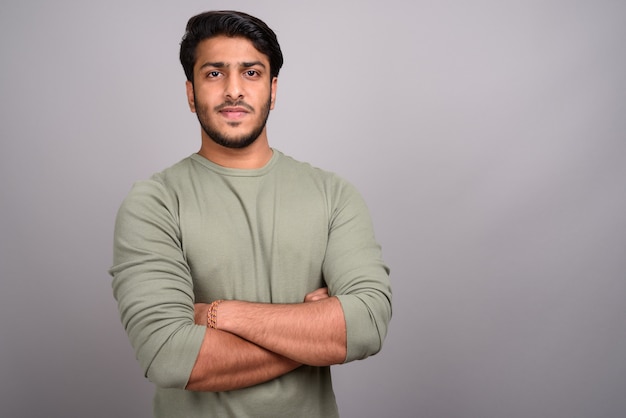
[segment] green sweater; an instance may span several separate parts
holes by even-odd
[[[134,186],[118,212],[114,238],[113,289],[123,324],[145,375],[157,386],[154,402],[155,417],[233,416],[238,417],[332,417],[338,415],[328,367],[303,366],[274,380],[245,389],[216,393],[184,391],[205,333],[205,327],[193,324],[193,302],[210,302],[217,299],[231,299],[271,303],[301,303],[307,293],[325,285],[340,301],[345,315],[347,334],[347,361],[369,357],[381,349],[391,315],[391,291],[387,268],[382,260],[366,206],[355,188],[335,175],[296,161],[274,149],[273,157],[263,168],[252,170],[229,169],[219,166],[196,154]]]

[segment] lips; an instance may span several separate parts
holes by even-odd
[[[246,116],[249,112],[249,110],[243,107],[237,106],[233,107],[224,107],[218,111],[223,116],[228,119],[239,119]]]
[[[244,116],[248,113],[248,111],[242,107],[228,107],[221,110],[220,109],[220,113],[224,116],[230,119],[234,119],[243,117]]]

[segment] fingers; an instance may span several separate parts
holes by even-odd
[[[329,297],[328,290],[327,286],[322,288],[316,289],[315,291],[308,293],[305,297],[304,302],[312,302],[327,298]]]

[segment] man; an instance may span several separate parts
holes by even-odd
[[[269,146],[265,124],[276,99],[278,73],[284,60],[274,32],[260,20],[242,12],[207,12],[189,19],[179,55],[187,78],[186,87],[189,106],[200,122],[202,143],[199,152],[147,180],[136,184],[123,203],[117,216],[114,245],[113,288],[123,323],[144,373],[156,386],[154,413],[160,417],[232,416],[239,417],[332,417],[338,414],[328,366],[368,357],[380,351],[391,315],[391,293],[387,267],[383,263],[364,201],[352,186],[336,176],[290,158]]]

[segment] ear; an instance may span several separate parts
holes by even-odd
[[[186,91],[189,108],[190,108],[191,112],[195,113],[196,112],[195,101],[194,92],[194,88],[192,82],[188,81],[186,81]]]
[[[270,110],[273,110],[275,105],[277,89],[278,79],[277,77],[274,77],[271,82],[271,86],[270,99],[271,97],[270,106]]]

